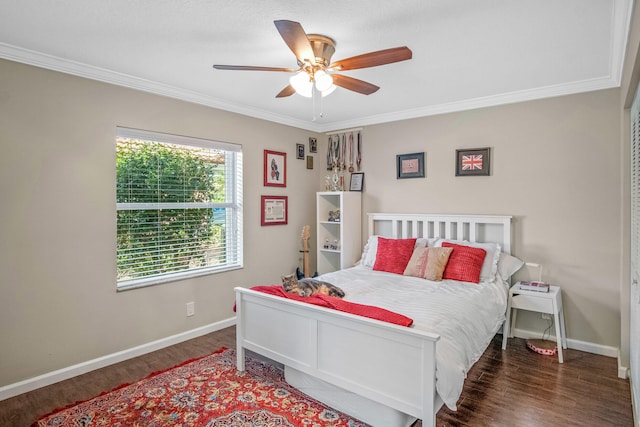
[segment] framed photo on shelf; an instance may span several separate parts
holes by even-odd
[[[284,225],[288,223],[288,196],[261,196],[261,226],[276,225]]]
[[[304,144],[296,144],[296,158],[299,159],[304,159],[305,157],[305,148]]]
[[[363,191],[364,176],[364,172],[355,172],[351,174],[350,183],[350,191],[356,191],[360,192]]]
[[[490,175],[490,148],[469,149],[456,149],[456,176],[486,176]]]
[[[414,153],[398,155],[396,160],[397,174],[397,179],[414,178],[421,178],[425,177],[424,152]]]
[[[317,153],[317,139],[315,138],[311,138],[310,136],[309,141],[309,152],[312,153]]]
[[[267,150],[264,150],[264,186],[286,187],[286,153]]]

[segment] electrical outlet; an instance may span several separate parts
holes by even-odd
[[[186,305],[186,313],[187,317],[194,316],[195,314],[195,303],[193,302],[188,302]]]
[[[551,314],[546,313],[542,313],[542,318],[546,320],[551,320],[552,316]]]

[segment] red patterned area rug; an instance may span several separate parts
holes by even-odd
[[[326,426],[367,427],[363,423],[335,410],[329,408],[305,395],[285,382],[282,370],[270,364],[247,357],[245,372],[237,372],[235,361],[235,352],[230,349],[222,349],[210,355],[152,375],[133,384],[125,385],[87,401],[59,410],[36,421],[33,426],[144,426],[269,427]]]

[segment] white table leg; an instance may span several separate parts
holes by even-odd
[[[502,350],[506,350],[507,344],[508,336],[510,332],[510,322],[511,312],[512,310],[509,303],[507,308],[506,315],[506,319],[503,325],[503,335],[502,346]]]
[[[563,335],[561,332],[561,322],[562,322],[560,314],[556,311],[554,315],[555,330],[557,342],[557,347],[559,363],[563,363]]]
[[[565,327],[564,314],[563,309],[560,313],[560,328],[562,336],[562,348],[567,349],[567,340]]]

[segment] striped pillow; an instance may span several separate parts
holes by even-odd
[[[402,275],[413,253],[416,240],[416,238],[402,239],[389,239],[378,236],[378,244],[375,262],[372,269],[378,271],[383,271]]]
[[[480,274],[486,254],[485,250],[481,248],[477,248],[455,244],[447,242],[443,242],[441,247],[449,247],[453,249],[443,273],[443,279],[448,279],[475,283],[479,283],[480,279]]]

